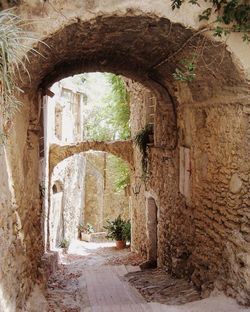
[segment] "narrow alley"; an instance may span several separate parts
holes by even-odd
[[[239,312],[250,312],[250,56],[250,2],[243,0],[29,0],[0,0],[0,312]]]
[[[74,241],[70,246],[67,254],[60,253],[61,264],[53,276],[49,279],[46,300],[47,298],[49,312],[141,312],[177,312],[181,311],[190,312],[212,312],[216,311],[227,312],[248,312],[250,309],[240,308],[235,301],[218,294],[216,296],[201,300],[199,298],[199,293],[187,282],[183,280],[172,280],[168,287],[168,293],[172,294],[169,299],[172,304],[167,305],[156,302],[148,302],[146,298],[141,295],[139,291],[128,282],[127,276],[135,276],[140,272],[140,278],[136,281],[144,284],[143,290],[154,291],[155,286],[148,281],[154,280],[151,278],[146,280],[149,275],[156,270],[147,270],[142,272],[137,264],[142,260],[139,256],[129,251],[129,248],[117,250],[112,242],[98,243],[90,243],[78,241]],[[165,287],[161,289],[157,288],[158,297],[158,301],[166,297],[162,291]],[[157,275],[158,283],[162,276],[166,282],[166,279],[163,272],[159,271]],[[181,297],[182,305],[180,302]]]

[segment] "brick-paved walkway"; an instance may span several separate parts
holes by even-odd
[[[144,272],[132,274],[131,272],[138,271],[140,267],[133,267],[129,265],[107,265],[109,259],[115,255],[122,258],[128,254],[126,251],[117,251],[109,247],[95,249],[91,244],[86,244],[79,242],[76,249],[71,250],[71,254],[63,256],[63,262],[60,268],[51,278],[48,284],[47,299],[49,305],[49,309],[42,312],[216,312],[250,312],[250,309],[245,308],[238,306],[234,300],[223,296],[212,297],[207,299],[179,305],[173,301],[168,305],[147,302],[134,287],[129,284],[128,277],[124,277],[128,272],[130,277],[136,276],[140,278],[136,286],[144,283],[148,292],[154,289],[158,284],[162,284],[161,276],[156,275],[161,272],[156,271],[154,274],[157,279],[157,285],[142,280],[145,279]],[[159,295],[165,296],[166,294],[159,291],[154,299],[159,299]],[[183,289],[177,285],[180,293],[183,293]],[[172,296],[175,300],[177,296]],[[163,302],[162,300],[157,302]]]
[[[126,282],[121,278],[126,274],[131,271],[131,267],[121,265],[119,266],[103,266],[85,271],[85,275],[87,286],[87,291],[91,308],[91,312],[134,312],[152,311],[150,307],[146,303],[139,293]]]

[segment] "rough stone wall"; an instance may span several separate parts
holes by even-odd
[[[131,243],[132,249],[138,252],[146,258],[147,252],[147,246],[146,223],[146,207],[144,194],[145,192],[145,185],[141,178],[142,174],[141,165],[141,155],[139,150],[135,147],[134,154],[134,167],[135,169],[132,176],[131,187],[132,190],[131,195],[131,216],[132,222]],[[146,123],[146,119],[144,97],[144,90],[140,84],[136,83],[132,83],[127,79],[127,87],[129,91],[130,97],[131,126],[131,134],[133,138],[139,130],[145,127]],[[140,187],[140,193],[136,197],[132,191],[136,184]]]
[[[250,167],[248,159],[249,143],[249,110],[245,108],[239,103],[230,103],[226,106],[212,103],[206,106],[197,104],[191,107],[186,103],[180,107],[180,127],[184,135],[180,144],[186,145],[188,143],[191,149],[191,205],[193,209],[193,213],[195,228],[195,243],[191,257],[191,261],[194,268],[192,279],[198,285],[207,285],[215,280],[217,287],[234,296],[237,291],[237,298],[240,302],[249,304],[249,279],[250,275],[249,254],[250,250],[249,241],[249,217],[247,211],[249,207],[249,177]]]
[[[129,196],[126,195],[124,190],[119,192],[114,192],[113,182],[114,178],[112,161],[111,160],[112,156],[106,153],[100,152],[91,152],[85,153],[86,161],[86,176],[85,180],[86,186],[86,192],[84,212],[84,223],[90,223],[96,231],[104,231],[103,226],[107,219],[113,219],[120,215],[126,219],[130,218],[129,200]]]
[[[51,187],[52,185],[51,202],[51,207],[49,219],[50,219],[50,245],[52,248],[58,246],[63,239],[71,240],[78,238],[78,225],[82,222],[85,197],[85,176],[86,160],[84,156],[80,154],[78,154],[67,159],[60,163],[55,169],[52,178]],[[53,186],[58,181],[60,181],[62,187],[61,191],[53,193]]]
[[[133,168],[133,161],[134,163],[133,154],[133,145],[131,140],[119,141],[115,141],[104,142],[92,141],[86,141],[75,144],[66,145],[62,145],[52,144],[50,147],[50,174],[56,165],[61,161],[75,154],[92,150],[107,152],[111,153],[116,156],[117,156],[126,161],[129,166]]]
[[[168,103],[157,100],[155,111],[154,140],[154,145],[149,146],[148,152],[150,161],[146,179],[142,178],[141,159],[141,155],[138,148],[135,149],[135,170],[132,185],[132,189],[135,184],[141,185],[140,193],[132,198],[132,212],[134,228],[132,234],[132,247],[147,256],[150,243],[147,238],[146,198],[153,198],[158,208],[158,265],[167,267],[169,271],[178,276],[186,274],[188,260],[193,244],[193,237],[194,229],[192,223],[192,213],[186,208],[185,201],[179,193],[178,180],[178,155],[176,150],[169,150],[169,144],[176,139],[176,134],[172,133],[173,123],[169,116],[167,107],[171,104],[170,99]],[[140,84],[134,83],[129,85],[129,89],[131,94],[131,103],[132,131],[133,137],[140,129],[145,127],[147,117],[140,112],[147,112],[145,105],[145,94],[149,95],[149,90],[145,90]],[[150,95],[155,97],[155,93]]]
[[[41,265],[41,258],[44,250],[41,223],[42,216],[38,174],[39,156],[38,148],[39,142],[37,135],[34,131],[37,113],[36,109],[30,109],[29,105],[24,105],[20,110],[18,114],[12,122],[19,126],[10,131],[10,137],[8,145],[4,147],[0,147],[1,178],[0,205],[1,214],[0,221],[0,241],[1,245],[0,264],[0,311],[9,311],[13,312],[21,310],[32,288],[39,280]]]
[[[250,274],[249,259],[249,220],[247,211],[249,203],[249,164],[247,160],[249,148],[249,110],[238,102],[230,101],[227,106],[216,103],[199,104],[194,102],[190,105],[188,94],[180,99],[181,104],[178,106],[177,119],[178,136],[173,133],[174,139],[178,138],[178,143],[172,150],[168,148],[169,134],[168,129],[170,122],[167,112],[162,110],[162,102],[157,104],[155,118],[155,139],[154,146],[149,147],[149,154],[150,162],[149,167],[150,177],[149,181],[142,185],[140,194],[133,198],[133,206],[132,210],[133,222],[136,226],[133,232],[133,247],[146,255],[149,245],[140,245],[141,241],[146,242],[146,198],[154,198],[158,207],[158,264],[165,266],[172,273],[178,276],[186,275],[190,277],[195,284],[203,290],[204,297],[214,286],[236,297],[240,303],[249,303],[249,278]],[[145,111],[144,92],[136,83],[128,87],[132,93],[131,102],[133,133],[144,126],[145,118],[140,115],[140,111]],[[182,147],[190,151],[188,168],[190,180],[186,181],[188,189],[186,194],[181,194],[180,183],[187,173],[181,174],[180,158]],[[137,150],[135,154],[135,175],[133,183],[142,183],[138,177],[140,173],[140,157]],[[185,94],[185,85],[181,93]]]
[[[52,0],[52,6],[48,3],[44,3],[39,0],[24,0],[17,8],[18,14],[25,18],[35,18],[42,23],[36,23],[33,27],[35,31],[39,34],[41,38],[48,38],[52,39],[53,54],[51,51],[45,52],[45,55],[50,54],[49,57],[54,58],[53,65],[48,60],[48,58],[44,58],[44,67],[33,68],[32,74],[37,71],[38,75],[46,76],[46,72],[55,74],[55,64],[59,64],[60,71],[67,71],[66,67],[62,69],[60,61],[60,56],[72,61],[74,58],[68,58],[68,52],[72,53],[72,44],[74,43],[74,51],[75,55],[82,56],[83,48],[79,48],[76,44],[77,43],[71,34],[78,35],[78,31],[73,27],[69,33],[63,35],[62,26],[69,26],[76,21],[87,21],[96,18],[101,21],[103,16],[111,16],[114,22],[114,17],[121,16],[134,17],[137,22],[141,15],[148,15],[152,20],[149,25],[145,24],[143,20],[140,21],[141,27],[140,32],[143,36],[138,40],[134,40],[138,34],[133,24],[134,20],[127,19],[115,26],[115,31],[110,24],[107,29],[105,22],[105,28],[104,35],[100,32],[100,37],[94,39],[92,36],[96,36],[96,29],[91,30],[91,25],[84,29],[79,39],[82,45],[86,44],[85,53],[92,58],[95,51],[106,53],[105,46],[109,55],[114,56],[109,48],[115,44],[117,51],[122,53],[122,59],[126,55],[130,68],[132,68],[131,60],[134,54],[137,63],[140,53],[145,56],[142,62],[157,64],[174,51],[177,51],[190,34],[186,29],[192,29],[196,30],[205,25],[200,23],[197,17],[207,7],[205,3],[199,7],[194,7],[188,3],[183,5],[179,11],[172,11],[170,2],[163,2],[159,0],[154,1],[148,0],[143,1],[117,0],[110,2],[103,0],[99,1],[95,0],[90,2],[88,1],[76,0],[70,3],[63,0]],[[228,49],[233,52],[235,61],[239,63],[248,75],[250,75],[250,63],[248,55],[248,47],[241,42],[241,36],[233,33],[227,41]],[[118,32],[119,26],[125,26],[129,31],[129,41],[123,42],[123,49],[119,45],[121,36],[126,35]],[[53,38],[50,37],[52,30],[57,34],[59,41],[55,46],[53,43]],[[125,48],[127,43],[131,44],[129,51]],[[170,24],[164,25],[164,19],[169,20]],[[120,40],[113,40],[114,35],[111,33],[116,33],[116,37]],[[158,20],[161,25],[156,25],[154,20]],[[86,36],[92,40],[81,40]],[[68,44],[67,48],[62,49],[63,44]],[[95,46],[94,51],[90,48],[93,43]],[[133,44],[138,48],[137,54],[135,51]],[[159,34],[163,40],[159,42]],[[208,32],[208,38],[213,36]],[[102,40],[107,40],[106,42],[101,44]],[[111,43],[109,40],[110,33],[111,35]],[[163,27],[157,30],[157,26]],[[217,61],[214,67],[218,66]],[[151,58],[150,56],[149,50],[151,50]],[[120,64],[120,68],[124,67]],[[94,23],[91,24],[95,27]]]

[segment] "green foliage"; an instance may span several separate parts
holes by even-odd
[[[88,223],[85,225],[81,223],[82,224],[79,224],[78,228],[79,232],[82,232],[88,234],[94,233],[94,229],[92,225],[89,223]]]
[[[194,80],[196,75],[195,73],[196,65],[195,65],[193,60],[190,60],[186,59],[181,62],[183,69],[178,69],[177,67],[174,74],[173,72],[173,76],[175,80],[185,82],[190,82]]]
[[[209,20],[212,10],[212,8],[207,8],[209,9],[204,10],[200,16],[199,14],[199,19],[200,21],[205,20]]]
[[[172,5],[171,3],[172,10],[176,9],[177,7],[179,9],[181,6],[184,0],[172,0]]]
[[[153,135],[153,126],[149,124],[148,124],[135,135],[134,140],[135,143],[138,147],[142,155],[142,171],[145,175],[147,171],[148,159],[148,145],[150,142],[150,136]]]
[[[110,86],[110,93],[105,96],[102,100],[102,105],[98,107],[91,107],[86,115],[86,120],[84,125],[85,133],[85,139],[103,141],[119,139],[128,139],[131,135],[129,123],[130,114],[129,105],[129,98],[124,81],[121,77],[110,73],[106,73],[105,76]]]
[[[107,225],[103,227],[107,230],[107,238],[112,239],[117,241],[121,240],[126,241],[130,241],[131,239],[131,227],[130,220],[125,220],[121,218],[121,216],[120,214],[117,218],[111,221],[112,220],[107,220]]]
[[[60,242],[59,247],[62,248],[66,248],[67,249],[69,247],[70,241],[66,239],[64,239]]]
[[[102,108],[95,106],[97,107],[91,107],[87,114],[86,114],[84,126],[84,135],[85,139],[89,140],[104,141],[114,140],[115,138],[115,132],[114,130],[108,122],[109,116],[105,106],[101,107]]]
[[[11,120],[15,112],[19,109],[21,104],[16,98],[16,94],[21,91],[15,81],[15,75],[18,73],[20,66],[27,71],[27,70],[23,61],[28,60],[26,53],[30,48],[30,47],[23,43],[34,39],[34,34],[24,29],[27,23],[14,14],[10,10],[0,11],[0,99],[1,103],[0,110],[0,115],[2,118],[1,123],[2,123],[0,131],[0,143],[5,143],[7,136],[7,131],[4,127],[4,124]],[[35,50],[31,49],[30,51],[35,53]]]
[[[124,223],[123,230],[123,236],[125,241],[127,241],[131,242],[131,224],[130,220],[128,220]]]
[[[217,20],[213,22],[219,24],[215,26],[214,32],[214,36],[222,37],[222,35],[227,35],[231,32],[242,32],[242,38],[244,42],[249,42],[250,22],[250,6],[249,2],[241,0],[205,0],[205,2],[210,2],[211,6],[202,12],[199,16],[200,21],[205,20],[210,20],[213,10],[218,14]],[[173,10],[180,7],[186,0],[171,0],[172,2],[171,6]],[[199,5],[200,0],[190,0],[189,3]]]
[[[107,77],[112,89],[111,94],[105,99],[109,103],[108,107],[109,117],[109,122],[113,127],[116,131],[120,139],[126,139],[130,138],[131,134],[129,123],[130,116],[129,101],[129,95],[126,89],[125,83],[121,77],[113,74],[107,73]]]
[[[116,157],[110,154],[109,159],[111,163],[112,170],[113,184],[114,191],[117,192],[121,191],[130,184],[130,170],[127,164],[123,161],[117,157]]]
[[[142,154],[145,155],[147,154],[147,146],[150,142],[150,135],[154,134],[153,133],[153,126],[150,124],[148,124],[136,134],[134,140],[136,144],[139,148]]]

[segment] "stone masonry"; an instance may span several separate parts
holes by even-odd
[[[41,99],[54,82],[69,75],[83,72],[108,71],[125,76],[133,80],[129,87],[131,94],[131,124],[133,135],[147,123],[145,97],[150,91],[156,100],[154,116],[154,142],[149,147],[149,161],[148,176],[142,180],[140,154],[135,145],[133,150],[134,168],[132,187],[140,184],[140,192],[132,198],[132,247],[141,253],[148,254],[146,200],[154,199],[157,209],[158,264],[173,274],[191,279],[206,295],[213,287],[217,287],[244,304],[250,304],[249,282],[250,278],[249,243],[250,224],[249,209],[249,185],[250,113],[249,86],[250,70],[249,47],[242,42],[239,34],[231,34],[227,41],[216,41],[209,31],[204,30],[197,17],[206,7],[206,2],[201,7],[191,6],[188,2],[178,11],[172,11],[170,3],[160,0],[131,1],[79,0],[70,1],[58,0],[43,1],[37,0],[22,0],[18,5],[16,11],[21,17],[36,21],[32,27],[38,36],[34,46],[41,54],[29,53],[28,74],[24,71],[17,75],[18,85],[24,92],[19,95],[22,107],[13,119],[7,146],[1,147],[0,237],[1,243],[0,266],[0,311],[21,311],[36,282],[41,278],[41,258],[48,250],[48,238],[46,226],[48,211],[43,207],[39,182],[39,165],[42,157],[41,142],[43,125],[40,118],[42,110]],[[173,74],[182,60],[190,57],[194,51],[198,51],[196,78],[191,84],[174,81]]]

